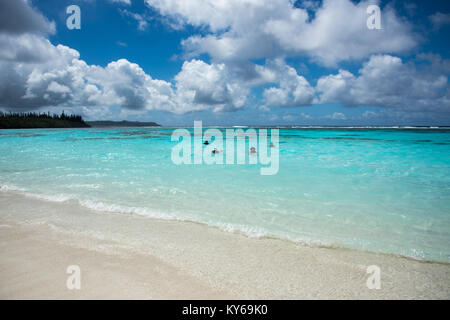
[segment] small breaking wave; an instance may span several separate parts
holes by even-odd
[[[126,206],[102,201],[87,199],[79,199],[76,195],[60,194],[54,194],[54,195],[35,193],[30,192],[26,189],[10,185],[1,185],[0,190],[5,192],[10,191],[17,192],[25,196],[41,200],[60,203],[70,201],[74,201],[83,207],[94,211],[106,213],[133,214],[146,217],[159,219],[195,223],[213,227],[228,233],[241,234],[250,238],[270,238],[291,241],[291,242],[300,243],[311,246],[319,246],[332,247],[333,245],[316,240],[300,238],[292,238],[288,236],[282,236],[273,234],[266,229],[246,224],[224,223],[209,221],[205,221],[201,219],[187,218],[180,215],[171,214],[152,209],[141,207]]]
[[[135,214],[155,218],[169,220],[181,220],[173,215],[142,207],[132,207],[109,203],[101,201],[93,200],[79,199],[77,196],[68,194],[52,194],[54,195],[29,192],[26,189],[11,185],[0,185],[0,191],[5,192],[11,191],[16,192],[28,197],[47,201],[60,203],[70,201],[75,201],[83,207],[96,211],[114,213]]]
[[[97,211],[114,213],[135,214],[148,217],[161,219],[168,220],[179,220],[175,216],[146,208],[140,207],[131,207],[114,204],[107,203],[99,201],[87,200],[78,200],[81,206],[85,207],[89,209]]]
[[[54,202],[59,202],[59,203],[68,201],[73,199],[73,197],[68,195],[62,194],[51,195],[43,194],[38,194],[34,193],[24,192],[24,196],[25,194],[26,196],[38,199],[43,200]]]
[[[25,189],[12,185],[0,185],[0,191],[4,192],[13,191],[25,191]]]
[[[349,249],[380,253],[408,258],[421,261],[435,261],[448,263],[448,257],[444,257],[432,259],[426,255],[423,251],[415,249],[401,251],[396,253],[377,250],[372,250],[358,246],[350,246],[328,241],[324,241],[307,236],[303,237],[292,237],[287,234],[281,234],[273,233],[265,228],[245,224],[225,223],[185,217],[181,214],[172,214],[144,207],[137,207],[121,205],[102,201],[86,199],[79,199],[76,195],[60,194],[53,195],[34,193],[23,188],[8,184],[4,184],[0,186],[0,192],[14,192],[29,197],[41,200],[59,203],[73,201],[83,207],[97,212],[136,215],[157,219],[185,222],[199,224],[219,229],[227,233],[240,234],[249,238],[262,239],[275,239],[283,241],[287,241],[311,247],[316,247],[334,249]]]

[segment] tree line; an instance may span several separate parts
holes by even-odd
[[[51,113],[49,112],[45,113],[27,112],[4,112],[0,111],[0,128],[4,129],[27,128],[62,128],[89,127],[89,125],[84,121],[80,115],[65,114],[64,111],[60,114]]]

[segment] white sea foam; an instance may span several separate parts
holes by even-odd
[[[173,220],[177,219],[175,216],[146,208],[138,207],[131,207],[114,204],[91,200],[80,200],[79,203],[83,206],[90,209],[103,212],[107,212],[131,214],[136,214],[160,219]]]
[[[46,194],[39,194],[35,193],[25,192],[25,195],[30,197],[48,201],[57,202],[64,202],[73,199],[73,197],[69,195],[61,194],[50,195]]]
[[[12,185],[8,185],[4,184],[6,185],[0,185],[0,191],[4,192],[13,191],[25,191],[25,189]]]
[[[206,223],[209,225],[214,226],[224,231],[234,233],[241,233],[249,237],[254,238],[261,238],[269,236],[269,235],[266,230],[262,229],[263,228],[253,227],[248,225],[238,224],[231,224],[217,223],[219,224],[211,223]]]
[[[288,234],[274,233],[265,228],[253,226],[249,224],[221,223],[210,221],[206,221],[199,217],[191,217],[187,218],[181,213],[175,213],[171,214],[144,207],[138,207],[115,204],[102,201],[81,199],[75,195],[61,194],[41,194],[31,192],[23,188],[8,184],[0,185],[0,191],[5,192],[11,191],[20,193],[26,196],[47,201],[62,203],[71,200],[78,202],[83,207],[99,212],[125,214],[134,214],[151,218],[198,223],[214,227],[226,232],[237,233],[252,238],[274,238],[293,242],[314,247],[325,247],[329,248],[348,247],[337,244],[308,237],[293,237]],[[419,260],[426,259],[424,251],[414,249],[398,253],[403,256]],[[362,248],[358,246],[350,246],[354,249]],[[448,259],[444,256],[442,260]]]
[[[156,210],[140,207],[133,207],[93,200],[79,200],[76,196],[64,194],[56,194],[52,195],[48,194],[41,194],[29,192],[26,189],[10,185],[1,185],[0,190],[5,192],[10,191],[18,191],[26,196],[42,200],[61,203],[71,200],[75,200],[82,206],[89,209],[100,212],[130,214],[135,214],[152,218],[167,220],[172,220],[199,223],[214,227],[226,232],[235,233],[239,233],[251,238],[262,238],[269,237],[278,238],[308,245],[324,245],[323,243],[308,239],[294,239],[287,236],[276,236],[272,234],[265,229],[244,224],[222,223],[207,222],[201,221],[196,221],[192,219],[185,219],[175,215],[161,212]]]
[[[24,188],[8,184],[2,184],[4,185],[0,185],[0,191],[5,192],[13,191],[14,192],[19,192],[25,196],[43,200],[55,202],[64,202],[69,200],[74,199],[74,196],[63,194],[52,194],[54,195],[47,194],[43,194],[31,192]]]

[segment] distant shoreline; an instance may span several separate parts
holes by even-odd
[[[28,112],[23,112],[15,113],[11,112],[7,113],[0,111],[0,129],[32,129],[55,128],[81,128],[98,127],[102,128],[109,127],[160,127],[160,125],[155,122],[151,122],[129,121],[125,120],[119,121],[101,120],[95,121],[85,121],[80,115],[66,114],[63,112],[59,114]]]
[[[87,121],[86,123],[91,127],[97,128],[100,127],[160,127],[162,126],[154,122],[146,122],[132,121],[128,121],[122,120],[124,121]]]
[[[68,115],[63,112],[61,114],[39,113],[30,112],[28,113],[6,113],[0,112],[0,129],[25,129],[48,128],[80,128],[89,127],[80,115]]]
[[[438,131],[443,130],[450,130],[450,126],[295,126],[297,125],[291,126],[253,125],[244,126],[226,125],[204,125],[204,129],[212,128],[225,129],[240,129],[244,130],[252,128],[255,129],[275,129],[322,130],[434,130]],[[181,128],[186,129],[195,128],[191,125],[182,126],[166,125],[161,125],[154,122],[124,121],[85,121],[85,125],[81,126],[73,125],[63,125],[23,126],[16,126],[4,127],[0,120],[0,130],[15,129],[72,129],[95,128],[137,128],[154,127],[164,129],[176,129]]]

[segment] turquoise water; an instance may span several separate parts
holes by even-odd
[[[53,201],[78,201],[83,205],[97,210],[139,214],[153,217],[194,221],[253,236],[270,236],[309,244],[342,247],[397,254],[423,259],[450,261],[450,130],[408,129],[280,129],[279,149],[279,172],[275,175],[260,175],[261,165],[175,165],[171,159],[171,150],[178,143],[171,141],[172,128],[139,128],[99,129],[82,129],[0,130],[0,184],[2,191],[14,190]]]

